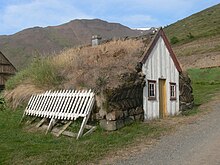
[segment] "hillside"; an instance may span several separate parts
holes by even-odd
[[[190,32],[192,36],[196,38],[209,37],[209,36],[220,35],[220,4],[217,5],[192,15],[186,18],[176,22],[177,23],[172,24],[165,28],[166,35],[170,38],[175,37],[176,37],[180,40],[188,40],[190,36],[189,35]]]
[[[118,23],[110,23],[98,19],[90,20],[83,19],[81,20],[74,20],[62,25],[56,26],[50,26],[45,28],[39,27],[29,28],[12,35],[8,35],[0,36],[0,49],[11,61],[16,67],[21,68],[27,65],[32,60],[34,56],[38,56],[40,55],[47,56],[50,54],[56,53],[66,48],[78,46],[78,45],[89,44],[91,40],[92,35],[101,35],[102,39],[106,39],[122,37],[129,36],[136,36],[141,34],[141,31],[131,29]]]
[[[220,4],[214,6],[200,12],[192,15],[186,18],[168,26],[164,29],[166,34],[173,44],[173,48],[180,61],[185,69],[197,67],[197,68],[212,67],[220,65]]]

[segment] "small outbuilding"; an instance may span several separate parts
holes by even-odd
[[[16,69],[10,61],[6,58],[2,52],[0,52],[0,90],[3,90],[5,86],[6,81],[11,77],[9,76],[15,75],[16,71]]]
[[[145,81],[146,83],[143,90],[143,102],[144,116],[145,120],[156,118],[162,118],[168,115],[176,115],[179,111],[179,74],[182,70],[178,61],[164,32],[161,28],[156,34],[152,41],[149,45],[149,47],[145,53],[143,58],[141,62],[142,64],[142,71],[145,76]]]
[[[149,42],[146,43],[145,51],[140,58],[134,56],[133,60],[137,60],[136,73],[131,71],[121,76],[123,80],[123,83],[112,90],[107,90],[107,94],[101,95],[101,97],[105,96],[105,102],[99,105],[107,105],[107,113],[102,116],[103,120],[100,121],[100,125],[107,130],[115,130],[125,125],[131,121],[129,120],[149,120],[178,114],[181,111],[192,108],[193,104],[193,99],[192,90],[189,77],[184,74],[180,65],[162,28],[161,28],[152,36],[147,36]],[[128,62],[133,63],[133,61]]]

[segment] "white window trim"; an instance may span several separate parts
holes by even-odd
[[[156,81],[154,80],[148,80],[148,100],[156,100]],[[153,85],[153,95],[151,95],[151,91],[152,91],[150,88],[151,85]]]
[[[177,99],[176,94],[177,93],[176,90],[176,83],[170,82],[170,100],[176,100]],[[174,91],[173,92],[173,90],[174,90]]]

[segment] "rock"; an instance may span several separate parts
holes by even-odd
[[[125,125],[129,125],[133,123],[135,121],[133,119],[129,118],[125,118],[124,123]]]
[[[144,114],[138,114],[140,115],[135,115],[134,117],[136,121],[143,121],[144,119]]]
[[[124,111],[123,112],[123,117],[126,118],[128,117],[128,111],[126,110]]]
[[[124,121],[122,120],[110,121],[103,119],[105,120],[100,120],[100,127],[108,131],[113,131],[121,128],[124,127]]]
[[[129,116],[130,119],[135,120],[134,116]]]
[[[144,114],[144,109],[143,111],[142,107],[137,107],[135,110],[135,114]]]
[[[128,112],[130,116],[133,116],[135,113],[135,109],[129,109]]]
[[[110,120],[110,121],[119,119],[123,118],[123,111],[112,111],[114,112],[107,113],[106,118],[106,120]]]

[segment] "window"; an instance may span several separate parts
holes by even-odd
[[[150,80],[148,80],[148,99],[151,100],[156,100],[156,81]]]
[[[170,100],[176,100],[176,83],[170,83]]]

